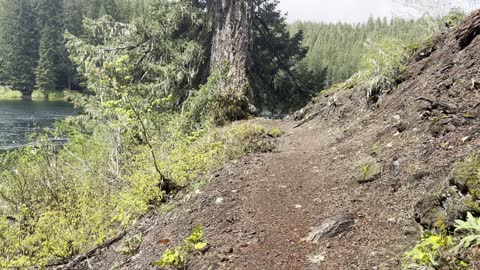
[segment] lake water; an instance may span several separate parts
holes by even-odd
[[[66,102],[41,101],[23,100],[0,100],[0,150],[12,149],[13,148],[18,147],[26,143],[25,137],[28,133],[40,130],[47,127],[51,127],[56,120],[62,119],[70,115],[74,115],[76,112],[71,104]]]

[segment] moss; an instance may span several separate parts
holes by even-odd
[[[382,149],[382,144],[379,140],[378,142],[375,142],[370,148],[369,154],[373,156],[377,156],[381,153]]]
[[[360,175],[358,179],[358,182],[363,183],[370,182],[375,180],[379,177],[380,177],[382,170],[381,166],[378,164],[373,162],[369,162],[361,166],[360,171]]]
[[[463,161],[457,164],[452,172],[452,182],[465,192],[472,195],[476,201],[476,199],[480,198],[480,153],[476,153],[468,157]]]
[[[0,85],[0,99],[19,99],[23,97],[23,95],[21,91],[13,90],[9,89],[5,87],[1,87]]]
[[[267,131],[267,135],[269,135],[271,137],[276,138],[281,137],[284,133],[284,131],[279,128],[272,128]]]

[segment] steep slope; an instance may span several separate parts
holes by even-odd
[[[151,213],[139,222],[122,240],[114,242],[87,257],[79,257],[74,263],[57,268],[80,269],[158,269],[150,263],[158,260],[165,249],[180,244],[197,224],[203,225],[209,249],[202,254],[192,254],[187,261],[188,269],[400,269],[403,252],[415,243],[423,228],[416,222],[415,209],[418,201],[430,191],[432,186],[446,178],[454,163],[480,149],[480,46],[479,28],[480,10],[473,14],[458,29],[437,38],[431,55],[410,65],[410,77],[395,90],[381,99],[374,108],[367,108],[363,92],[356,88],[323,94],[300,114],[313,116],[302,122],[289,121],[254,120],[268,126],[279,126],[287,133],[278,140],[278,147],[274,152],[249,156],[230,164],[215,174],[209,182],[176,201],[174,209],[168,212],[159,210]],[[127,256],[118,251],[128,239],[140,234],[142,242]],[[312,235],[319,243],[312,243],[308,238],[312,227],[324,228],[323,235]]]

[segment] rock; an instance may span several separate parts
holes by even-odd
[[[400,122],[396,124],[395,127],[397,130],[397,131],[401,133],[407,130],[408,128],[408,124],[407,124],[403,122]]]
[[[336,217],[327,220],[323,222],[320,226],[312,228],[311,231],[307,237],[302,239],[302,241],[313,243],[317,244],[324,240],[332,238],[340,234],[349,230],[355,223],[353,215],[344,215]]]
[[[382,166],[375,162],[368,162],[370,163],[365,163],[360,169],[360,173],[357,180],[360,183],[364,183],[371,182],[376,180],[381,176],[382,172]]]
[[[325,256],[321,254],[319,255],[313,255],[308,257],[309,262],[313,263],[314,264],[321,264],[324,260],[325,262]]]
[[[224,198],[220,197],[216,199],[215,203],[218,204],[222,204],[224,202]]]
[[[233,247],[229,246],[228,246],[221,248],[220,251],[222,254],[232,254],[233,252]]]

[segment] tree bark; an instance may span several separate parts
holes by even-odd
[[[223,84],[219,86],[220,99],[227,117],[231,120],[243,118],[255,112],[253,104],[253,93],[250,81],[251,53],[251,38],[253,14],[253,0],[214,0],[213,10],[215,14],[211,56],[210,61],[210,68],[212,71],[226,65],[228,66],[228,71],[227,78]]]

